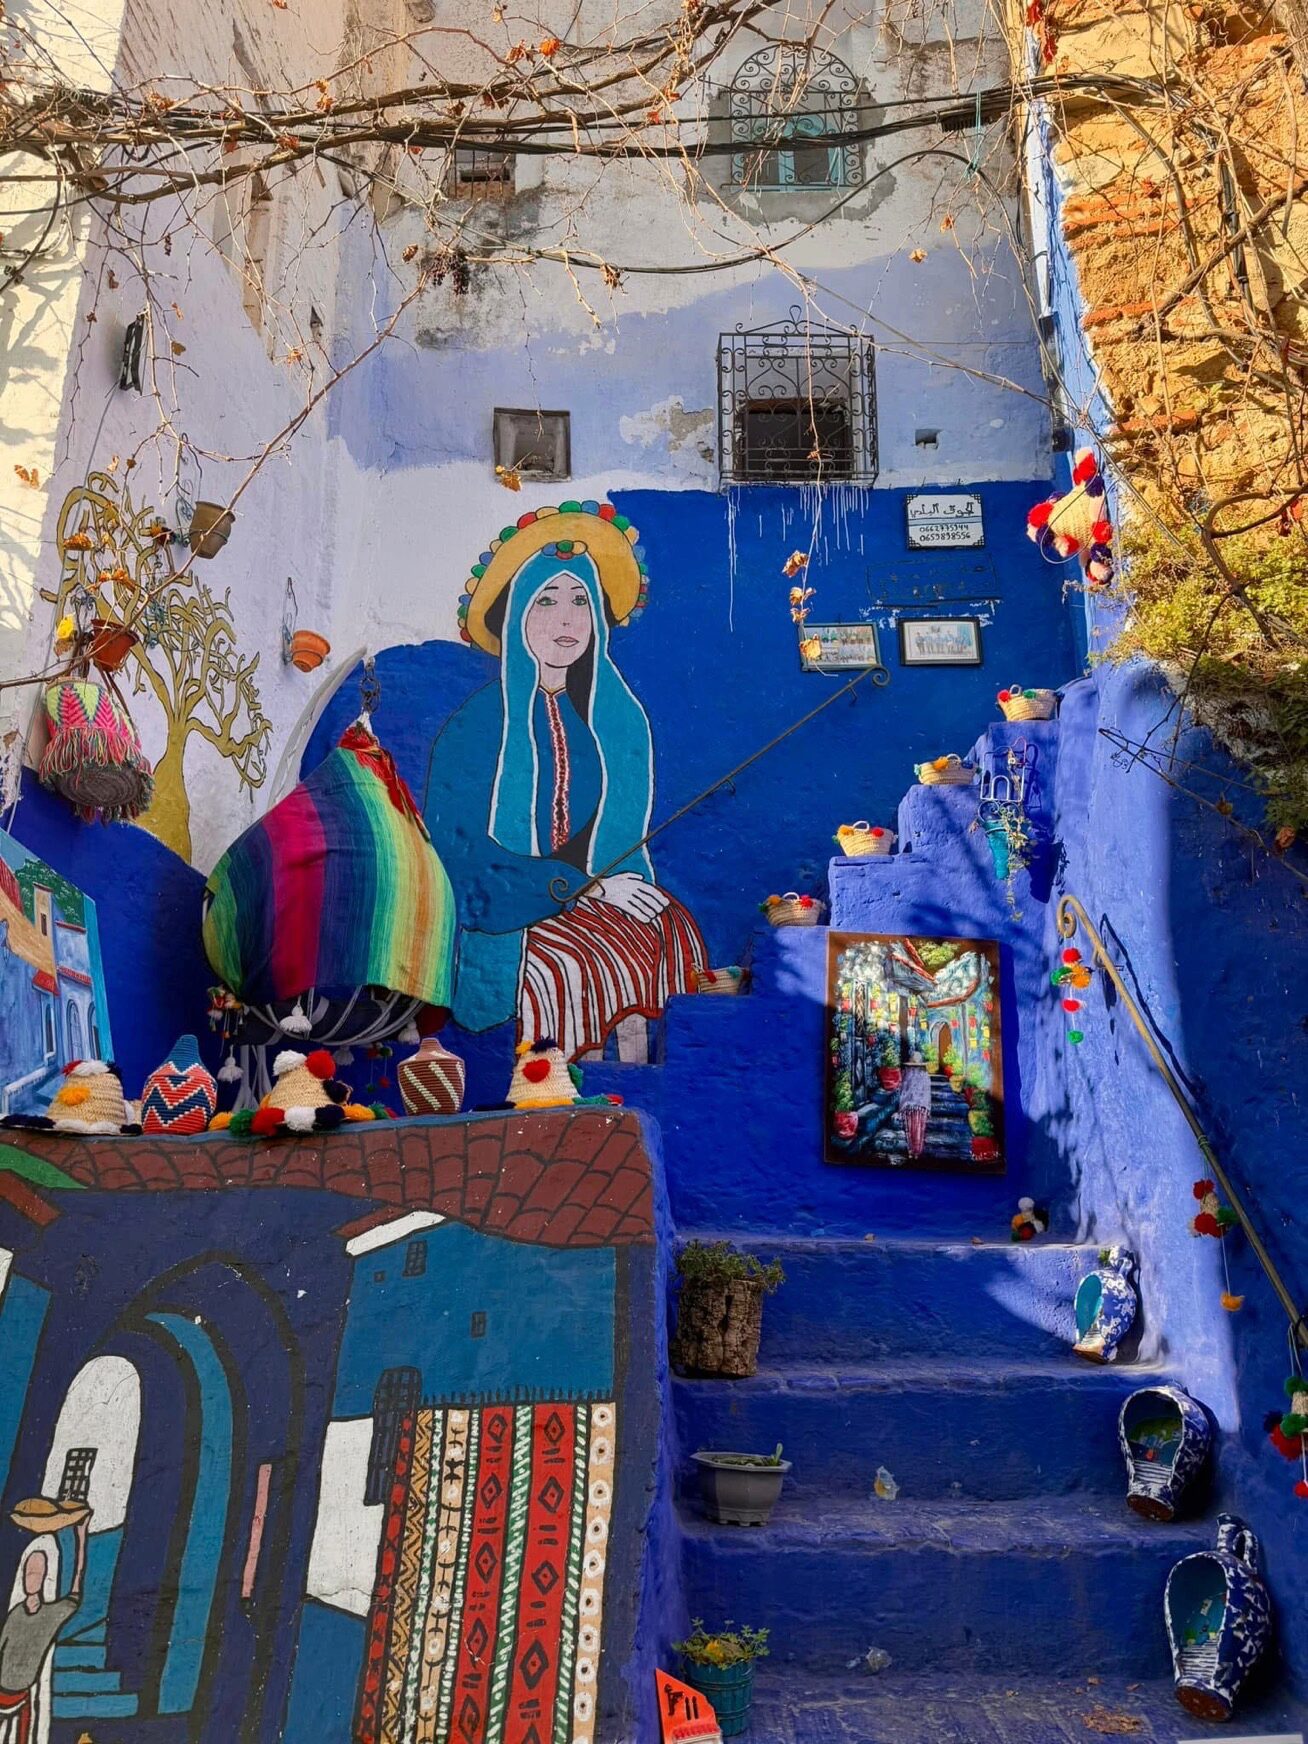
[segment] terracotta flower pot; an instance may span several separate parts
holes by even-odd
[[[833,1130],[835,1137],[843,1139],[852,1139],[857,1135],[858,1127],[858,1117],[854,1112],[843,1111],[833,1114]]]
[[[101,672],[110,673],[119,671],[139,641],[139,637],[134,630],[107,620],[97,620],[94,626],[89,651],[90,660]]]
[[[297,631],[291,636],[290,649],[290,662],[300,671],[308,672],[316,669],[330,651],[330,644],[326,639],[312,631]]]
[[[895,1067],[883,1067],[878,1069],[877,1074],[878,1081],[882,1089],[889,1092],[898,1090],[902,1083],[902,1069]]]
[[[195,504],[189,528],[189,543],[193,555],[207,559],[215,557],[225,546],[233,528],[235,517],[233,512],[216,503],[202,501]]]

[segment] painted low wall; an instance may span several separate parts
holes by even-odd
[[[639,1117],[607,1108],[474,1120],[380,1124],[318,1139],[253,1145],[224,1139],[93,1138],[14,1132],[0,1151],[0,1565],[8,1584],[39,1550],[51,1560],[50,1599],[71,1587],[73,1533],[34,1539],[10,1518],[23,1499],[57,1496],[75,1470],[88,1469],[89,1543],[85,1587],[37,1684],[38,1741],[187,1739],[400,1744],[425,1714],[477,1744],[629,1738],[645,1723],[671,1574],[659,1458],[665,1355],[656,1228],[666,1225]]]

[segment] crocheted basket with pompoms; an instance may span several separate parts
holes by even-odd
[[[107,685],[88,679],[64,678],[46,688],[44,704],[50,736],[38,770],[41,783],[71,803],[82,821],[120,821],[134,819],[149,806],[153,793],[153,774],[127,710]]]

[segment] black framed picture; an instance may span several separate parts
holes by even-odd
[[[983,663],[980,617],[974,616],[900,618],[898,628],[901,665],[906,666],[977,666]]]

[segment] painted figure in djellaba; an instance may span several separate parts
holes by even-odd
[[[643,607],[647,580],[635,529],[609,505],[567,503],[523,516],[475,565],[459,618],[462,639],[500,657],[500,681],[477,692],[452,716],[435,743],[425,809],[429,829],[454,887],[460,927],[453,1016],[465,1029],[483,1030],[516,1016],[520,1040],[556,1039],[570,1061],[598,1049],[625,1019],[657,1017],[671,994],[695,991],[707,961],[703,937],[688,911],[658,885],[648,852],[637,845],[648,831],[653,795],[653,756],[649,719],[611,657],[611,632]]]

